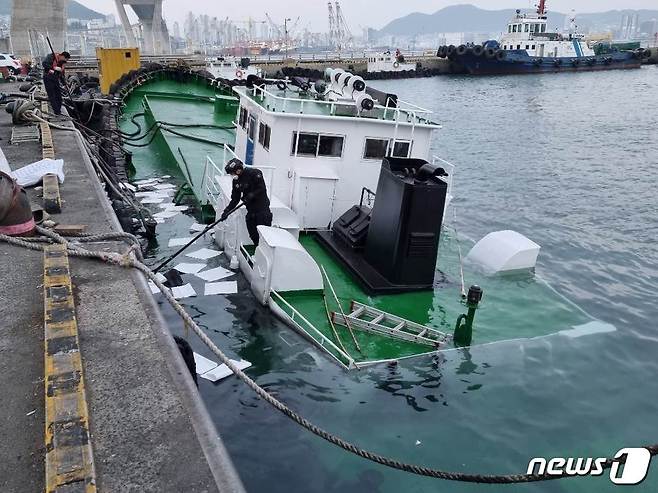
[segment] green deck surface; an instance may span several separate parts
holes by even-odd
[[[592,320],[546,285],[531,275],[511,277],[486,277],[480,274],[465,271],[466,279],[477,281],[484,289],[484,299],[476,315],[473,339],[473,345],[512,339],[545,336]],[[452,335],[457,317],[466,311],[460,295],[459,258],[454,233],[445,227],[441,240],[438,279],[442,279],[433,290],[391,295],[370,296],[363,291],[350,272],[311,235],[302,235],[299,240],[317,263],[325,268],[345,313],[349,313],[350,303],[354,300]],[[392,340],[385,337],[356,330],[354,331],[363,353],[357,352],[346,327],[336,326],[339,337],[352,357],[358,362],[407,357],[432,351],[431,347],[403,341]],[[336,343],[326,312],[322,294],[286,292],[280,294],[323,334]],[[325,285],[325,295],[330,312],[339,310],[330,289]]]

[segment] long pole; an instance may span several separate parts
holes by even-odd
[[[333,286],[329,278],[323,265],[320,265],[321,269],[324,276],[329,286],[333,296],[338,306],[338,308],[345,322],[349,332],[356,347],[359,352],[362,353],[361,349],[356,339],[352,329],[351,324],[349,320],[344,312]]]
[[[239,209],[244,206],[243,202],[229,212],[225,218],[221,218],[216,221],[210,225],[201,232],[175,253],[159,265],[153,272],[157,273],[165,266],[170,262],[177,257],[200,238],[213,228],[231,215]]]

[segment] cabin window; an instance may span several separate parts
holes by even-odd
[[[529,32],[529,24],[524,24],[524,30],[525,32]]]
[[[519,45],[521,44],[517,45],[517,50],[520,50],[521,49],[521,45]]]
[[[253,115],[252,114],[249,118],[248,138],[253,142],[256,138],[257,118]]]
[[[246,127],[248,119],[248,112],[246,108],[242,107],[240,107],[239,120],[239,125],[244,129],[246,129]]]
[[[508,33],[512,33],[512,25],[508,25]]]
[[[535,32],[535,24],[531,24],[529,25],[530,27],[530,31],[531,33]]]
[[[259,142],[265,149],[269,150],[271,133],[271,129],[270,126],[261,122],[259,125]]]
[[[318,156],[331,157],[342,157],[343,146],[344,138],[340,136],[335,136],[321,135],[319,138],[318,152]]]
[[[517,25],[513,25],[513,29],[512,32],[516,33],[517,31]]]
[[[405,158],[409,157],[410,152],[411,148],[411,141],[403,141],[397,140],[394,145],[392,155],[394,157],[398,157]]]
[[[389,143],[388,139],[384,139],[366,138],[365,144],[364,155],[364,159],[383,159],[386,155]]]
[[[534,50],[536,49],[536,45],[532,45],[531,49],[532,47],[532,50]]]
[[[546,31],[546,24],[542,24],[544,25],[541,25],[541,32],[545,33]]]
[[[297,139],[297,132],[293,132],[292,154],[308,155],[315,156],[317,155],[317,149],[319,137],[319,134],[299,133],[299,139]],[[295,148],[297,144],[297,151],[295,154]]]
[[[297,148],[297,153],[295,153],[295,149],[297,142],[297,132],[293,132],[292,151],[292,155],[316,156],[325,157],[342,157],[344,137],[340,136],[326,135],[322,135],[314,133],[300,133]]]
[[[525,49],[528,50],[529,50],[530,46],[528,45],[526,45]]]

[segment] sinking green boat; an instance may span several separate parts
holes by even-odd
[[[254,294],[254,302],[262,303],[346,369],[434,354],[462,346],[547,336],[558,332],[569,337],[614,330],[613,326],[597,321],[551,288],[533,273],[539,246],[514,231],[495,232],[475,244],[459,236],[446,219],[452,202],[454,165],[429,155],[433,132],[440,128],[430,111],[366,86],[364,80],[341,70],[329,70],[325,81],[270,81],[251,77],[246,86],[226,87],[211,79],[186,72],[184,77],[172,77],[169,71],[156,70],[122,95],[125,103],[120,125],[127,132],[154,127],[153,135],[131,142],[145,145],[131,148],[133,165],[143,174],[163,174],[176,167],[208,218],[216,211],[222,211],[230,199],[231,178],[224,174],[224,164],[235,156],[264,172],[274,218],[272,227],[258,226],[261,240],[257,249],[252,245],[244,224],[244,211],[239,211],[215,229],[215,239],[235,267],[239,265]]]

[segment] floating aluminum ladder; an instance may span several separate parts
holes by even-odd
[[[351,328],[378,334],[383,336],[435,347],[439,347],[443,345],[450,339],[449,335],[439,331],[355,301],[352,301],[349,314],[345,315],[336,312],[332,312],[332,321],[338,325],[347,326],[348,321]]]

